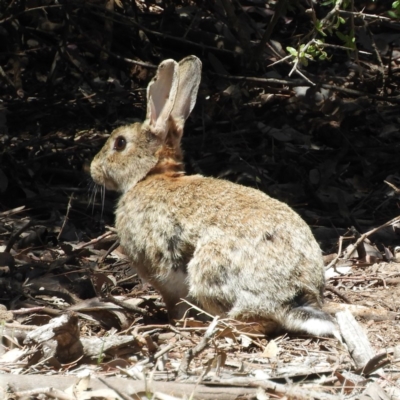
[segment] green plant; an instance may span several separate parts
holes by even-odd
[[[307,44],[301,44],[298,50],[292,47],[286,47],[286,49],[289,53],[296,61],[304,66],[307,66],[309,61],[313,61],[318,60],[322,61],[328,58],[328,55],[324,49],[324,44],[323,40],[314,39]]]
[[[392,3],[392,10],[388,11],[388,15],[393,18],[398,19],[400,18],[400,0],[397,0]]]
[[[345,47],[352,50],[356,50],[356,43],[355,36],[353,31],[351,31],[347,34],[343,34],[343,33],[339,31],[335,31],[336,35],[339,39],[343,41]]]
[[[296,48],[288,46],[286,49],[293,61],[294,65],[293,69],[297,71],[297,65],[300,64],[304,66],[308,65],[309,61],[323,61],[329,59],[326,47],[334,47],[341,48],[345,50],[356,50],[356,42],[353,25],[353,14],[347,10],[344,15],[347,17],[342,16],[340,12],[353,7],[351,0],[327,0],[320,4],[324,6],[328,6],[332,7],[323,19],[318,20],[313,9],[311,14],[313,23],[313,30],[304,38],[302,43]],[[327,43],[327,39],[335,35],[343,42],[342,46],[334,45]],[[399,17],[400,15],[400,0],[396,0],[399,6]],[[310,37],[312,38],[307,43],[303,43]],[[350,32],[347,26],[348,23],[350,26]]]

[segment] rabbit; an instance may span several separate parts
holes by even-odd
[[[185,122],[194,107],[201,77],[202,62],[195,56],[189,56],[179,62],[169,59],[160,63],[156,75],[147,87],[147,110],[145,122],[116,128],[91,163],[90,171],[94,183],[122,193],[116,208],[116,228],[123,248],[141,278],[151,283],[161,293],[171,319],[181,318],[189,306],[182,299],[193,302],[210,314],[261,324],[266,333],[285,331],[316,336],[339,336],[334,320],[322,310],[324,282],[324,267],[321,251],[308,226],[289,206],[257,190],[224,180],[196,175],[185,175],[180,144]]]

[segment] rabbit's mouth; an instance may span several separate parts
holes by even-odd
[[[104,173],[102,177],[101,182],[96,182],[96,180],[95,179],[95,183],[104,187],[105,187],[105,189],[113,191],[119,191],[120,189],[119,187],[114,180],[109,177]]]
[[[98,165],[97,165],[92,162],[90,174],[95,184],[108,190],[117,191],[119,190],[118,186],[114,180],[110,178],[102,166]]]

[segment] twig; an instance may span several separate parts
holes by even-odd
[[[325,269],[325,271],[326,271],[333,267],[335,272],[337,272],[336,269],[336,264],[340,257],[342,253],[343,240],[344,238],[345,237],[341,236],[339,238],[339,247],[338,252],[336,256],[328,265]]]
[[[316,84],[314,83],[301,72],[297,67],[297,66],[296,64],[295,72],[308,82],[311,86],[315,86]]]
[[[36,306],[38,307],[21,308],[17,310],[11,310],[11,311],[14,315],[18,315],[31,314],[41,311],[46,307],[42,306]],[[20,326],[24,326],[26,325],[22,325]]]
[[[347,304],[352,304],[351,300],[340,291],[333,286],[331,285],[327,285],[326,284],[325,289],[335,294],[340,298],[344,300]]]
[[[88,242],[83,243],[77,246],[76,245],[76,250],[78,250],[89,246],[93,244],[95,244],[99,242],[105,238],[113,234],[113,232],[109,231],[107,231],[102,235]]]
[[[320,392],[313,390],[308,390],[301,388],[297,385],[293,384],[292,385],[286,384],[288,385],[281,384],[266,380],[260,380],[248,378],[234,377],[236,378],[219,380],[217,385],[225,385],[245,387],[260,387],[265,390],[279,395],[285,395],[288,399],[307,400],[313,399],[324,400],[338,400],[338,397],[336,395],[332,395],[325,392]]]
[[[137,312],[143,315],[148,315],[149,313],[148,311],[142,308],[133,305],[123,301],[117,299],[111,295],[109,295],[101,298],[103,301],[107,301],[117,305],[125,309],[130,311]]]
[[[244,76],[237,75],[237,76],[233,75],[229,75],[225,74],[217,73],[210,71],[210,74],[223,78],[231,80],[241,80],[250,82],[254,82],[270,84],[275,84],[291,86],[300,86],[305,84],[305,81],[302,79],[297,79],[290,80],[271,78],[264,78]]]
[[[187,376],[190,362],[203,351],[206,350],[205,349],[216,332],[218,321],[220,317],[216,316],[210,325],[199,343],[193,348],[187,350],[179,366],[178,371],[178,377],[182,377]]]
[[[379,51],[376,44],[374,37],[369,27],[365,21],[362,22],[364,22],[364,26],[369,37],[371,42],[371,45],[377,61],[378,61],[379,66],[378,70],[381,76],[382,82],[382,93],[386,92],[386,91],[385,68]],[[354,19],[353,15],[352,17],[351,16],[352,20]]]
[[[270,63],[267,67],[269,68],[283,62],[287,61],[287,60],[292,58],[292,55],[288,55],[276,61],[271,64]]]
[[[135,397],[135,393],[139,393],[136,398],[151,398],[151,393],[157,392],[172,393],[182,399],[187,399],[200,398],[206,400],[230,400],[240,398],[256,398],[256,389],[252,388],[221,387],[204,385],[200,385],[189,383],[179,383],[175,381],[168,382],[164,381],[151,381],[151,392],[145,382],[116,376],[112,377],[109,376],[103,379],[127,394],[130,395],[129,400]],[[12,387],[32,388],[33,385],[37,386],[70,387],[76,383],[77,378],[71,376],[49,375],[39,374],[27,376],[10,374],[2,371],[1,382],[6,382]],[[91,379],[91,391],[78,393],[74,399],[89,398],[116,398],[115,393],[109,393],[108,391],[98,379]],[[196,396],[193,396],[193,390],[196,390]]]
[[[33,12],[39,10],[43,10],[51,8],[58,8],[65,7],[65,5],[63,4],[60,4],[56,5],[49,5],[38,7],[36,7],[30,8],[16,14],[14,14],[8,17],[1,20],[0,19],[0,24],[2,24],[11,20],[17,19],[19,17],[27,13]]]
[[[382,229],[387,227],[397,222],[400,222],[400,216],[398,216],[380,226],[369,231],[361,235],[354,245],[356,249],[367,237],[368,237]]]
[[[355,45],[354,53],[355,59],[355,61],[358,67],[358,71],[361,78],[362,79],[363,78],[362,69],[360,65],[359,54],[357,46]],[[350,15],[350,21],[351,31],[354,37],[356,31],[355,27],[354,14]],[[351,11],[355,12],[354,11],[354,0],[351,0]]]
[[[109,248],[106,252],[98,261],[99,263],[103,263],[104,261],[108,256],[112,252],[119,246],[120,242],[119,240],[116,240]]]
[[[166,346],[153,355],[153,358],[156,359],[157,359],[161,357],[168,352],[173,349],[176,345],[177,344],[173,343]]]
[[[327,84],[323,84],[320,86],[326,89],[330,89],[350,95],[362,97],[366,97],[378,100],[386,101],[390,103],[399,104],[400,104],[400,98],[396,97],[390,97],[378,95],[373,94],[356,90],[343,87],[339,87],[334,85]]]
[[[355,373],[362,373],[366,375],[370,374],[376,370],[375,366],[379,363],[383,362],[388,360],[389,362],[391,361],[387,359],[388,355],[392,355],[395,351],[396,347],[390,347],[385,350],[377,354],[369,360],[363,368],[355,370]]]
[[[33,225],[33,221],[31,220],[30,220],[22,226],[18,231],[13,234],[12,235],[9,240],[6,247],[5,252],[10,252],[11,249],[14,244],[18,239],[21,233],[22,233],[26,230],[31,226]]]
[[[28,211],[26,210],[25,210],[25,206],[21,206],[13,209],[2,212],[0,212],[0,219],[2,219],[5,217],[9,217],[13,215],[17,214],[23,211]]]
[[[226,318],[224,319],[220,319],[219,322],[226,327],[230,328],[235,333],[244,334],[250,338],[253,344],[259,347],[264,351],[265,347],[259,344],[257,341],[253,340],[261,337],[265,337],[265,335],[260,333],[243,332],[234,325],[234,323],[239,323],[240,325],[247,324],[242,321],[237,321],[232,319],[230,320]],[[181,299],[186,303],[193,309],[197,310],[200,313],[208,316],[211,318],[215,318],[215,316],[207,312],[196,305],[191,303],[186,299]],[[196,330],[202,330],[203,328],[196,327],[192,329],[183,327],[181,330],[187,330],[185,331]],[[252,324],[248,322],[249,326]],[[207,330],[210,328],[208,326]]]
[[[14,395],[15,398],[35,398],[42,397],[38,395],[46,395],[46,397],[63,400],[75,400],[76,398],[75,396],[71,396],[60,390],[52,387],[47,387],[49,388],[41,388],[19,392],[15,392]]]
[[[105,380],[100,377],[97,377],[98,380],[107,387],[112,390],[119,396],[124,400],[129,400],[133,399],[131,397],[126,395],[118,389]]]
[[[287,0],[278,0],[276,4],[275,10],[270,22],[269,23],[260,42],[257,47],[254,54],[254,60],[256,60],[260,59],[266,45],[269,40],[272,33],[275,27],[277,22],[281,16],[286,6]]]
[[[324,27],[327,27],[328,25],[328,24],[334,15],[339,13],[341,5],[342,5],[343,1],[344,0],[337,0],[335,3],[335,5],[327,14],[321,21],[321,25]]]
[[[82,35],[93,45],[105,53],[120,61],[123,61],[129,64],[132,64],[140,66],[151,69],[157,69],[157,65],[141,61],[135,60],[125,57],[119,55],[115,53],[114,53],[107,48],[104,48],[95,41],[88,35],[83,32],[82,31]]]
[[[153,395],[153,399],[166,400],[181,400],[181,398],[179,398],[169,395],[159,392],[155,392]]]
[[[374,19],[391,22],[392,20],[391,18],[382,16],[381,15],[371,14],[366,14],[362,12],[349,11],[345,10],[340,10],[338,11],[340,15],[348,16],[353,15],[354,17],[358,17]]]
[[[384,179],[384,183],[385,183],[394,190],[395,194],[398,195],[400,194],[400,189],[396,186],[390,182],[385,180]]]
[[[376,371],[391,363],[390,359],[388,357],[388,352],[384,352],[374,355],[362,368],[358,368],[355,372],[356,373],[364,375],[370,375]]]
[[[142,365],[143,366],[147,364],[153,360],[156,360],[161,357],[165,354],[167,353],[175,347],[177,346],[175,345],[177,344],[173,343],[166,346],[160,350],[156,353],[150,358],[149,357],[142,360],[137,363],[136,362],[136,366]]]
[[[210,72],[213,75],[232,80],[241,80],[251,82],[255,82],[267,84],[273,84],[286,85],[290,87],[299,86],[313,86],[306,80],[289,80],[270,78],[263,78],[243,76],[236,76]],[[352,96],[361,97],[366,97],[378,100],[380,100],[395,104],[400,104],[400,98],[396,97],[390,97],[378,95],[338,86],[327,84],[322,83],[320,86],[325,89],[329,89],[347,94]]]
[[[1,66],[0,67],[0,76],[1,76],[5,79],[8,84],[14,88],[15,88],[15,86],[11,79],[8,76]]]
[[[64,218],[63,223],[61,227],[60,231],[57,236],[57,240],[59,241],[65,226],[68,219],[69,213],[71,209],[72,202],[74,193],[72,193],[69,198],[69,201],[67,207],[66,214]]]
[[[126,17],[116,13],[114,11],[111,16],[116,17],[115,22],[122,23],[122,21],[128,25],[133,25],[147,33],[164,39],[169,39],[169,40],[199,48],[199,47],[204,50],[237,56],[237,52],[229,50],[206,45],[200,42],[196,42],[188,40],[183,38],[152,30],[138,23],[134,18]],[[86,8],[95,8],[104,11],[104,8],[94,4],[84,3]],[[92,11],[93,14],[103,18],[107,18],[104,14],[98,13]],[[108,14],[111,14],[109,11]]]

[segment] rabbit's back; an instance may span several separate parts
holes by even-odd
[[[164,299],[172,296],[171,303],[176,302],[175,293],[184,298],[188,294],[204,308],[214,314],[226,314],[239,319],[254,319],[275,313],[279,324],[279,312],[283,305],[300,304],[321,305],[321,294],[324,284],[324,274],[321,252],[310,230],[303,220],[285,204],[271,198],[257,190],[221,180],[196,176],[167,177],[162,175],[156,175],[147,178],[123,195],[118,206],[116,224],[123,246],[143,277],[151,282],[163,295]],[[171,294],[164,293],[173,281]]]

